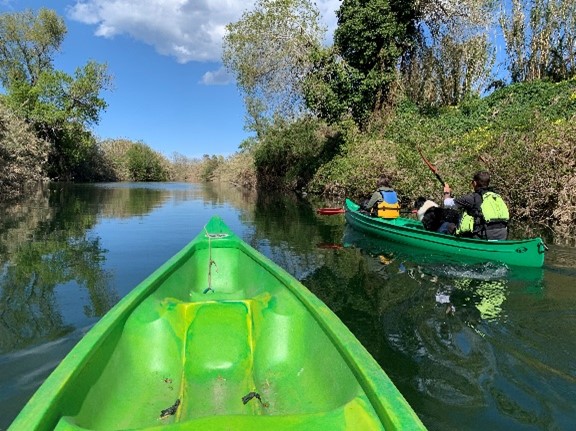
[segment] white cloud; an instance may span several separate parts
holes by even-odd
[[[205,85],[226,85],[233,82],[234,78],[227,72],[225,68],[221,67],[221,68],[215,71],[210,71],[205,73],[202,78],[200,82]]]
[[[154,47],[159,54],[174,57],[180,64],[192,61],[220,61],[223,38],[226,24],[239,20],[243,12],[252,8],[253,0],[240,0],[79,0],[67,10],[69,18],[90,25],[96,25],[95,35],[110,38],[122,35],[126,35]],[[322,14],[324,22],[328,27],[330,39],[336,24],[335,11],[340,6],[340,0],[319,0],[316,4]],[[203,82],[216,81],[220,78],[219,71],[207,73],[203,78]]]

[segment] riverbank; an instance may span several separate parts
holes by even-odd
[[[406,101],[400,102],[380,118],[372,122],[368,130],[360,131],[351,123],[341,123],[329,126],[319,121],[306,119],[273,131],[244,153],[233,156],[215,170],[214,177],[238,184],[237,178],[250,178],[249,186],[284,189],[341,200],[346,196],[358,198],[372,193],[377,176],[382,172],[390,173],[404,205],[411,205],[417,196],[426,196],[439,202],[442,198],[442,186],[421,159],[418,149],[438,168],[443,180],[451,185],[456,195],[470,192],[470,177],[478,170],[488,170],[492,175],[492,185],[507,199],[513,219],[548,226],[558,235],[565,235],[576,222],[576,126],[573,120],[576,113],[576,79],[557,83],[543,81],[511,85],[498,90],[486,97],[467,100],[458,106],[426,110]]]

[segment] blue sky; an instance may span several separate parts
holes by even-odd
[[[92,131],[101,139],[120,138],[143,142],[169,158],[175,153],[191,157],[200,157],[205,154],[228,156],[237,151],[239,144],[250,135],[244,129],[245,111],[241,96],[232,78],[225,73],[220,62],[222,37],[227,23],[238,21],[244,11],[249,10],[254,2],[238,0],[80,0],[74,1],[0,0],[0,13],[15,12],[43,7],[53,9],[65,20],[68,32],[60,53],[55,58],[55,67],[70,74],[91,60],[107,64],[109,73],[113,78],[113,90],[101,93],[109,105]],[[336,23],[335,11],[340,5],[340,0],[318,0],[316,4],[331,35]]]

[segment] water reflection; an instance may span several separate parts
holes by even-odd
[[[302,198],[285,194],[255,195],[223,185],[194,186],[183,184],[106,184],[67,187],[61,185],[40,192],[27,202],[1,210],[0,229],[0,429],[5,427],[49,371],[93,323],[130,289],[198,233],[211,215],[218,214],[245,240],[302,281],[339,316],[387,372],[430,430],[453,429],[569,430],[576,421],[572,400],[576,398],[576,375],[573,358],[576,353],[575,295],[576,253],[571,248],[551,247],[545,268],[515,268],[493,263],[471,262],[369,238],[346,226],[343,215],[321,216]]]
[[[0,243],[2,248],[0,282],[0,352],[6,352],[32,345],[44,340],[56,339],[73,330],[62,308],[63,302],[76,301],[81,289],[88,292],[89,299],[84,306],[84,314],[89,317],[102,316],[118,298],[107,287],[107,277],[100,267],[104,252],[100,247],[98,238],[88,238],[85,231],[95,223],[95,214],[86,213],[73,205],[54,207],[50,201],[55,194],[39,193],[20,205],[4,209],[4,219],[12,222],[0,226]],[[18,242],[11,242],[12,238],[18,238]]]
[[[554,374],[560,369],[567,369],[562,358],[546,359],[543,345],[536,349],[542,352],[541,361],[531,359],[534,345],[529,334],[518,338],[513,329],[519,324],[519,315],[534,312],[528,304],[540,304],[545,299],[544,268],[515,268],[495,263],[469,263],[432,255],[427,250],[416,250],[370,238],[345,227],[340,230],[341,241],[329,235],[321,240],[322,264],[303,278],[303,282],[333,309],[370,351],[425,420],[430,429],[461,429],[463,415],[453,410],[465,408],[465,418],[483,423],[486,414],[500,417],[493,428],[509,427],[513,429],[530,423],[536,429],[546,429],[548,423],[540,416],[543,410],[567,412],[567,400],[553,406],[537,391],[556,392],[552,385],[522,382],[518,375],[523,376],[543,368]],[[520,359],[525,367],[523,372],[508,370],[509,364]],[[543,324],[538,315],[539,323],[525,321],[521,324],[533,329]],[[556,365],[542,366],[547,363],[559,361]],[[329,227],[328,232],[334,233],[339,230]],[[435,410],[426,406],[435,404]],[[442,424],[436,428],[429,424]]]
[[[109,273],[102,268],[106,252],[101,246],[99,237],[90,237],[89,230],[94,227],[100,217],[125,218],[144,215],[166,202],[173,194],[174,190],[156,185],[77,185],[53,184],[40,189],[25,201],[2,209],[3,215],[0,230],[1,269],[0,276],[0,352],[8,352],[47,340],[56,339],[74,330],[78,312],[71,311],[80,301],[83,318],[98,318],[107,312],[118,300],[118,295],[111,287]],[[183,191],[189,192],[191,188],[187,187]]]

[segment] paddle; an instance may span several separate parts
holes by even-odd
[[[332,215],[341,214],[345,213],[345,209],[341,208],[317,208],[316,212],[321,215]],[[408,214],[411,213],[417,213],[417,210],[402,210],[401,208],[400,213]]]
[[[443,186],[446,184],[444,180],[441,177],[439,173],[437,168],[426,159],[419,148],[417,148],[418,151],[421,157],[426,164],[431,170],[439,181]]]

